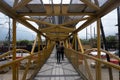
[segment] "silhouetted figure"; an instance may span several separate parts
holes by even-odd
[[[62,42],[60,47],[61,49],[61,55],[63,61],[64,59],[64,47]]]
[[[57,63],[60,63],[60,53],[61,55],[60,43],[58,42],[56,46],[57,52]]]

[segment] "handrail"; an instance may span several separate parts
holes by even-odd
[[[84,53],[73,50],[74,49],[65,48],[65,53],[67,57],[75,68],[81,75],[82,72],[83,78],[85,76],[88,80],[89,80],[89,79],[88,75],[84,74],[86,73],[86,70],[85,73],[82,71],[80,71],[84,69],[80,69],[79,65],[80,66],[84,66],[85,70],[86,69],[86,65],[88,67],[89,66],[90,68],[90,65],[88,65],[83,64],[83,61],[86,61],[84,62],[89,61],[86,59],[90,59],[95,61],[96,62],[100,62],[101,64],[105,64],[105,65],[110,67],[113,68],[117,69],[119,71],[120,70],[120,66],[116,64],[109,62],[103,60],[91,55],[88,54],[93,51],[97,51],[97,49],[96,48],[90,49],[85,51]],[[114,58],[120,62],[120,58],[119,58],[116,56],[105,50],[101,49],[100,51],[104,52],[109,55],[110,55],[110,57]],[[80,56],[83,58],[77,58],[75,57],[79,57]],[[79,61],[82,61],[82,63],[79,63]],[[90,74],[92,74],[92,71],[90,71]]]
[[[102,60],[89,55],[78,52],[72,49],[68,49],[70,50],[77,54],[82,55],[84,57],[86,57],[94,60],[102,63],[108,65],[117,69],[120,70],[120,66],[118,65],[112,64],[114,63],[104,61]]]
[[[15,60],[9,61],[6,63],[2,65],[0,65],[0,70],[6,67],[13,66],[11,65],[18,64],[22,64],[20,62],[24,60],[28,59],[27,62],[25,69],[23,74],[27,74],[28,74],[29,68],[31,63],[32,57],[36,56],[36,53],[31,54],[30,52],[24,49],[16,49],[16,51],[26,52],[30,54],[29,55],[24,57],[19,58]],[[36,67],[33,71],[34,71],[33,74],[31,72],[32,75],[31,76],[35,75],[36,68],[38,68],[38,66],[41,67],[47,59],[49,56],[53,48],[53,45],[52,45],[47,48],[41,51],[40,52],[41,55],[39,57],[38,53],[39,55],[39,51],[37,54],[38,58],[37,56],[36,61],[38,63],[34,63],[36,64],[35,68]],[[12,53],[12,49],[11,51],[9,51],[1,55],[0,54],[0,58],[6,57],[8,55]],[[26,77],[28,76],[24,76],[24,75],[23,76],[22,80],[26,80]],[[18,66],[16,65],[16,67],[20,67]],[[30,76],[29,80],[31,78]]]
[[[4,57],[11,54],[13,51],[12,49],[11,51],[9,51],[5,53],[4,52],[1,56],[0,54],[0,58]],[[18,51],[22,51],[26,52],[30,54],[31,53],[27,50],[23,49],[16,49],[16,53]]]
[[[118,60],[119,62],[120,60],[120,58],[114,55],[107,51],[103,49],[100,50],[100,51],[105,53]],[[91,48],[93,49],[89,49],[84,52],[84,54],[88,54],[93,51],[97,51],[97,48]]]

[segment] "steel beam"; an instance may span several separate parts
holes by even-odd
[[[31,1],[33,0],[21,0],[21,2],[20,2],[12,8],[15,10],[20,9],[21,8],[27,4]]]
[[[17,20],[13,19],[13,33],[12,31],[13,37],[12,45],[13,47],[13,55],[12,59],[15,60],[16,60],[16,21]],[[13,64],[12,69],[12,79],[14,80],[18,80],[18,69],[17,71],[18,66],[15,65],[17,64]]]
[[[87,7],[91,7],[89,8],[96,10],[100,10],[100,8],[99,7],[88,0],[80,0],[83,2],[89,6]]]
[[[0,11],[1,11],[5,14],[14,19],[16,19],[16,20],[30,29],[36,32],[37,33],[39,33],[45,37],[48,38],[46,35],[42,34],[42,32],[41,32],[29,23],[23,18],[19,17],[21,16],[19,15],[8,5],[4,2],[5,1],[0,0],[0,5],[1,3],[0,7]]]
[[[96,14],[89,19],[87,20],[89,21],[87,21],[77,29],[75,31],[74,30],[72,34],[67,37],[69,37],[74,34],[82,30],[94,22],[98,20],[97,19],[102,17],[111,11],[116,8],[120,5],[120,0],[109,0],[109,2],[108,0],[106,4],[102,6],[100,10],[96,12]]]

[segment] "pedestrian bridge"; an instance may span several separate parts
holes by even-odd
[[[105,50],[101,48],[101,34],[103,38],[104,36],[104,32],[102,24],[101,18],[116,8],[120,5],[120,0],[0,0],[0,11],[11,18],[12,20],[12,41],[10,41],[10,36],[9,38],[9,42],[12,42],[11,47],[12,49],[7,52],[3,53],[5,54],[0,55],[0,72],[4,71],[4,74],[0,74],[0,80],[119,80],[120,78],[120,72],[119,74],[120,68],[119,64],[120,59],[118,56],[114,55],[107,51],[107,49]],[[16,41],[17,27],[17,22],[22,24],[29,29],[30,29],[36,33],[36,38],[33,43],[31,51],[29,51],[25,49],[17,49]],[[97,41],[93,42],[97,44],[96,48],[85,48],[80,39],[77,33],[80,32],[94,22],[96,22],[96,26]],[[56,50],[55,46],[57,41],[64,43],[65,51],[64,49],[65,55],[65,60],[60,62],[62,63],[61,64],[57,64],[56,57],[55,53],[56,53],[55,49]],[[106,55],[104,59],[101,56],[101,52],[104,52]],[[92,52],[97,52],[96,56],[89,54]],[[45,46],[41,49],[40,47],[44,42]],[[76,27],[77,23],[81,23],[77,29]],[[32,22],[37,23],[38,27],[35,25],[31,23]],[[41,36],[45,38],[45,40],[43,43]],[[35,53],[35,47],[38,46],[38,49]],[[119,62],[116,64],[113,62],[115,61]],[[104,44],[105,46],[105,40],[104,42],[103,40]],[[17,54],[23,54],[21,55],[17,56],[19,55]],[[120,11],[117,12],[120,14]],[[100,31],[103,32],[100,34]],[[118,26],[120,25],[118,22]]]
[[[96,80],[97,74],[100,73],[101,79],[102,80],[109,80],[109,77],[111,77],[109,73],[109,68],[112,69],[113,80],[119,80],[119,72],[120,68],[118,64],[113,64],[115,63],[108,62],[105,60],[100,59],[94,56],[88,54],[92,51],[97,51],[97,49],[92,49],[88,50],[83,53],[74,50],[69,48],[65,48],[65,60],[58,64],[56,58],[56,47],[53,46],[55,45],[49,45],[49,47],[48,47],[42,51],[36,53],[30,54],[26,56],[17,58],[18,59],[14,60],[9,59],[9,60],[6,64],[0,65],[0,70],[5,69],[5,67],[9,67],[10,69],[9,71],[3,74],[0,74],[0,79],[3,80],[14,80],[14,78],[12,78],[13,75],[14,74],[18,80]],[[110,56],[113,60],[113,58],[119,61],[120,61],[120,59],[114,55],[104,50],[99,50],[103,52],[104,52]],[[0,56],[0,58],[8,58],[9,55],[12,54],[12,51],[10,51]],[[17,49],[16,51],[18,52],[22,51],[20,52],[28,53],[29,51],[21,49]],[[92,62],[96,62],[96,66],[92,67],[91,64]],[[13,71],[13,74],[12,72],[11,68],[14,66],[12,65],[16,66],[14,67],[16,72]],[[98,67],[101,66],[100,69],[100,71],[98,71]],[[106,65],[105,69],[104,66],[102,69],[102,65]]]

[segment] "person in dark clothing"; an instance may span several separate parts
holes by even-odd
[[[60,61],[60,53],[61,55],[60,43],[57,43],[56,47],[57,51],[57,62],[59,65]]]
[[[60,46],[61,50],[61,55],[63,61],[64,59],[64,47],[62,42],[61,44],[61,48]]]

